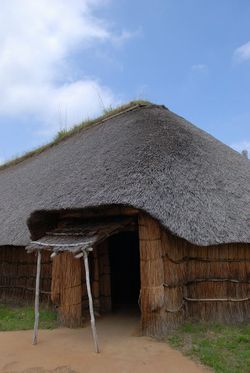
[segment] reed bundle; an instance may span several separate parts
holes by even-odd
[[[52,298],[54,302],[59,303],[59,318],[62,325],[69,327],[77,327],[81,325],[82,321],[82,301],[81,303],[82,295],[81,270],[81,265],[80,261],[75,259],[71,253],[67,252],[59,255],[53,259],[53,270],[52,293]]]
[[[149,216],[143,214],[139,216],[139,228],[140,250],[141,282],[141,290],[140,299],[142,315],[141,316],[141,326],[144,334],[149,335],[163,335],[165,331],[164,318],[164,270],[162,257],[163,255],[162,247],[161,230],[159,224]]]

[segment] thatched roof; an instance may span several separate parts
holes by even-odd
[[[190,123],[163,107],[149,104],[137,107],[97,124],[81,130],[37,155],[29,157],[18,164],[10,166],[0,171],[0,245],[26,245],[29,241],[29,234],[26,222],[31,213],[37,210],[74,209],[116,204],[133,206],[146,212],[160,221],[160,223],[173,233],[193,243],[203,245],[234,242],[250,242],[250,162],[241,155]]]

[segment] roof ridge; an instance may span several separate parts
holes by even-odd
[[[106,122],[107,121],[114,118],[126,113],[137,110],[141,108],[160,106],[147,101],[142,101],[138,102],[132,101],[128,103],[117,107],[112,110],[101,115],[96,118],[84,121],[79,124],[74,126],[70,129],[64,132],[59,131],[56,137],[52,141],[33,150],[27,152],[20,156],[8,161],[0,166],[0,172],[6,169],[24,162],[24,161],[42,153],[47,150],[57,145],[78,133]]]
[[[90,127],[98,125],[103,123],[107,121],[108,120],[112,119],[125,113],[136,110],[142,107],[153,106],[157,106],[151,103],[137,103],[139,104],[135,104],[135,105],[128,108],[120,111],[120,112],[113,114],[102,119],[98,120],[98,117],[96,122],[92,126],[88,126],[88,125],[82,127],[82,130],[90,128]]]

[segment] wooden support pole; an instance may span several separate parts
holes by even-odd
[[[39,293],[40,281],[41,263],[41,252],[42,251],[38,250],[37,257],[37,264],[36,283],[35,302],[35,317],[34,328],[33,341],[33,345],[36,345],[37,343],[38,330],[39,318]]]
[[[86,277],[87,290],[89,302],[89,308],[91,320],[91,325],[94,342],[95,348],[95,352],[98,353],[100,352],[98,344],[97,334],[96,329],[94,313],[93,306],[93,301],[91,292],[90,281],[89,270],[88,257],[88,253],[85,249],[83,252],[84,256],[84,261]]]

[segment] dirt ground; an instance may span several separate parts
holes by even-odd
[[[101,354],[93,353],[93,342],[91,336],[91,330],[89,326],[82,329],[70,329],[62,328],[54,330],[39,331],[39,338],[37,346],[31,345],[32,331],[0,332],[0,373],[7,373],[112,373],[177,373],[205,373],[210,371],[190,360],[171,348],[167,344],[145,337],[138,337],[136,329],[139,321],[136,317],[108,316],[97,321],[97,325]]]

